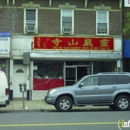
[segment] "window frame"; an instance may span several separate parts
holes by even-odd
[[[130,83],[130,77],[128,75],[116,75],[117,84],[129,84]],[[123,82],[122,82],[122,79],[123,79]],[[124,79],[126,79],[124,80]],[[124,82],[125,81],[125,82]]]
[[[71,11],[72,21],[72,29],[71,34],[74,34],[74,10],[72,9],[61,9],[60,12],[61,12],[60,15],[61,13],[60,19],[61,23],[59,24],[61,25],[60,29],[60,33],[63,34],[64,34],[62,28],[63,30],[63,23],[62,19],[63,15],[63,11]]]
[[[100,86],[116,85],[117,83],[115,75],[101,75],[101,76],[99,76],[99,84]],[[110,79],[109,80],[107,80],[107,82],[105,82],[105,84],[102,83],[102,81],[105,81],[106,79],[105,77],[109,78],[110,77]],[[110,83],[108,81],[114,81]],[[102,76],[104,79],[102,80]],[[112,80],[110,80],[111,78]],[[109,83],[109,84],[108,83]]]
[[[36,8],[24,8],[24,34],[27,34],[29,32],[26,32],[26,10],[35,10],[36,11],[35,14],[36,19],[35,22],[35,27],[36,31],[33,33],[37,34],[38,32],[38,9]]]
[[[96,13],[96,35],[109,35],[109,11],[101,10],[97,10]],[[98,13],[100,12],[105,12],[106,14],[106,20],[107,28],[107,32],[105,33],[98,33],[98,22],[99,24],[98,19]]]
[[[84,87],[99,86],[99,76],[91,76],[86,78],[80,83],[82,84],[83,83],[83,88]],[[93,80],[94,82],[96,78],[97,82],[97,84],[94,84]],[[87,82],[90,83],[90,82],[92,83],[87,85],[85,84],[84,83],[86,83]],[[88,82],[88,80],[89,80],[89,81]]]

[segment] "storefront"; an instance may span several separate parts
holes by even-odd
[[[10,65],[9,67],[10,52],[10,38],[11,34],[8,32],[0,32],[0,71],[6,72],[4,73],[6,74],[8,81],[9,79],[9,69]]]
[[[126,72],[130,72],[130,40],[129,39],[125,39],[124,42],[123,46],[124,44],[124,53],[123,57],[124,61],[123,60],[124,66],[124,71]]]
[[[17,37],[13,36],[12,39],[12,43],[13,47],[12,52],[12,56],[10,60],[11,67],[10,74],[10,78],[12,81],[11,89],[13,92],[13,97],[23,97],[19,90],[19,83],[27,83],[27,91],[25,95],[27,95],[27,99],[31,100],[43,100],[48,90],[52,88],[61,87],[65,85],[70,85],[74,83],[78,80],[85,75],[95,74],[101,72],[112,72],[118,71],[118,67],[121,67],[122,51],[122,42],[121,38],[114,38],[110,37],[102,38],[96,37],[92,38],[80,37],[56,37],[35,36],[37,37],[29,36],[31,37],[21,36]],[[19,47],[18,45],[19,42]]]
[[[33,74],[33,85],[33,93],[32,97],[34,97],[35,93],[39,92],[42,90],[46,92],[48,90],[52,88],[59,87],[66,85],[70,85],[74,83],[79,79],[85,75],[96,74],[94,73],[105,72],[113,72],[118,71],[118,68],[117,63],[119,59],[120,61],[122,57],[121,48],[121,39],[107,38],[86,38],[64,37],[34,37],[34,51],[30,53],[29,54],[31,63],[32,61]]]

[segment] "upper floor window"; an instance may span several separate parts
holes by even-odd
[[[61,34],[66,34],[64,33],[73,34],[74,32],[74,17],[73,19],[74,15],[74,11],[72,10],[61,10]]]
[[[108,11],[97,11],[96,16],[96,34],[99,35],[108,35],[109,33],[109,15]]]
[[[24,12],[24,33],[37,33],[38,26],[37,24],[38,22],[37,17],[38,13],[37,15],[37,9],[25,9]]]

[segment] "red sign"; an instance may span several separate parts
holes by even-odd
[[[43,37],[37,36],[35,37],[34,38],[34,49],[37,50],[46,50],[50,49],[57,50],[114,50],[114,39],[112,38],[91,38],[83,37],[85,38],[73,37]]]

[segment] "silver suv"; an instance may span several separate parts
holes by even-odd
[[[45,98],[45,101],[46,103],[54,105],[57,110],[60,111],[69,111],[72,109],[73,105],[76,106],[83,106],[87,105],[100,106],[108,106],[113,110],[119,110],[124,111],[129,109],[130,107],[130,73],[124,72],[119,72],[121,73],[115,72],[109,72],[105,73],[100,73],[93,75],[85,76],[82,78],[77,82],[71,86],[67,86],[53,89],[49,90]]]

